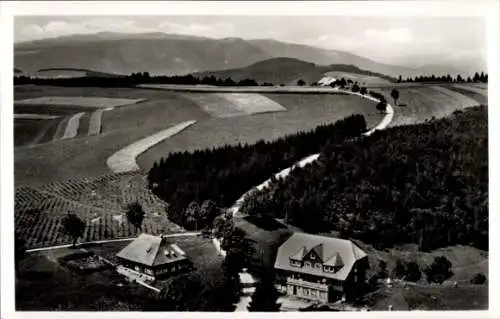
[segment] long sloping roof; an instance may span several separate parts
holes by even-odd
[[[118,253],[117,256],[124,259],[148,266],[155,266],[174,262],[186,259],[185,255],[180,248],[176,245],[169,244],[166,240],[159,237],[143,233],[140,235]]]
[[[278,250],[275,264],[275,268],[278,269],[313,275],[340,280],[345,280],[349,274],[355,262],[367,256],[367,254],[351,241],[342,239],[301,233],[296,232],[287,241],[282,244]],[[297,254],[297,251],[304,246],[308,252],[314,248],[315,252],[321,248],[321,254],[324,258],[325,263],[340,266],[344,266],[336,272],[324,272],[323,267],[319,268],[313,267],[295,267],[290,264],[290,258]]]

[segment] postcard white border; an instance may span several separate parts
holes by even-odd
[[[13,17],[19,15],[157,15],[256,15],[277,16],[281,15],[364,16],[478,16],[487,17],[488,43],[488,71],[490,88],[500,88],[499,47],[500,31],[499,14],[500,10],[498,1],[490,0],[476,0],[474,1],[337,1],[333,2],[321,1],[301,2],[277,1],[264,3],[260,1],[243,1],[239,2],[219,1],[200,2],[180,1],[165,2],[155,1],[64,1],[2,2],[0,10],[0,29],[2,42],[0,59],[1,67],[1,120],[0,124],[1,168],[0,172],[1,184],[0,202],[1,206],[1,304],[2,318],[74,318],[134,318],[141,317],[161,318],[174,316],[178,318],[245,317],[287,317],[304,317],[307,313],[275,313],[267,315],[251,313],[229,313],[225,314],[213,313],[142,313],[120,312],[99,313],[91,312],[70,313],[64,312],[14,312],[13,235],[13,140],[12,102],[13,98],[12,86],[13,66]],[[390,318],[404,316],[408,318],[473,318],[500,317],[499,276],[495,266],[500,265],[498,258],[498,248],[494,245],[498,240],[498,234],[493,230],[499,221],[497,213],[500,206],[498,197],[493,195],[490,199],[490,249],[489,256],[490,308],[488,312],[382,312],[352,313],[313,313],[319,318],[348,318],[353,317]],[[497,194],[499,183],[499,169],[500,157],[495,142],[498,137],[500,102],[498,91],[494,89],[489,89],[489,108],[490,194]]]

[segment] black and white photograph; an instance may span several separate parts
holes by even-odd
[[[238,312],[345,312],[480,311],[483,318],[496,302],[490,293],[495,269],[490,257],[490,209],[490,174],[489,131],[494,110],[488,103],[500,103],[489,91],[489,76],[498,88],[498,1],[407,1],[222,3],[159,2],[142,5],[135,2],[107,3],[108,8],[67,2],[2,4],[2,25],[10,24],[10,34],[2,51],[2,285],[8,280],[13,309],[4,316],[22,318],[24,312]],[[2,304],[7,294],[2,286]]]

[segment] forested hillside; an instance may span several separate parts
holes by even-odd
[[[292,165],[297,161],[309,155],[317,152],[328,143],[333,145],[358,136],[367,130],[365,118],[361,115],[353,115],[335,123],[317,127],[314,131],[302,132],[284,137],[272,142],[261,141],[255,144],[247,145],[226,146],[221,148],[201,150],[193,152],[174,153],[154,164],[148,175],[149,184],[155,194],[170,204],[169,209],[169,216],[172,221],[189,229],[205,227],[203,216],[192,216],[185,212],[192,202],[200,204],[206,200],[213,200],[222,207],[231,206],[240,196],[253,187],[259,184],[278,171]]]
[[[424,250],[456,244],[472,245],[481,249],[488,249],[488,150],[487,107],[481,106],[456,112],[450,117],[417,125],[397,127],[377,132],[371,136],[351,143],[330,144],[322,152],[318,161],[307,167],[295,169],[285,181],[275,181],[271,188],[258,192],[243,203],[242,211],[254,215],[284,218],[290,223],[310,232],[340,231],[340,236],[357,238],[381,248],[406,243],[416,243]]]

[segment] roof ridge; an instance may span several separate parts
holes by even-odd
[[[152,265],[154,265],[159,253],[160,252],[163,241],[163,237],[161,237],[150,235],[151,236],[157,238],[161,239],[160,240],[159,245],[158,243],[158,248],[156,252],[152,261]]]

